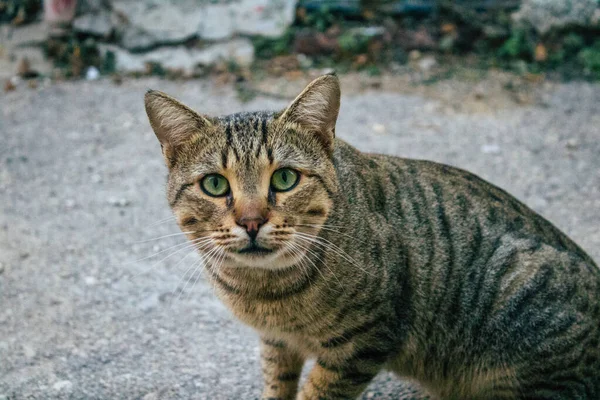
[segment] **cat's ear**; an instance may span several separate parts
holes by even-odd
[[[193,135],[203,131],[212,126],[211,120],[195,112],[186,106],[162,92],[150,90],[145,94],[145,108],[151,125],[160,143],[167,161],[171,160],[178,147],[188,141]]]
[[[340,91],[339,80],[335,74],[328,74],[320,77],[311,82],[303,91],[280,116],[281,120],[295,122],[302,127],[316,134],[328,150],[332,150],[335,136],[335,125],[337,120],[340,104]]]

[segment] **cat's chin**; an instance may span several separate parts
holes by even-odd
[[[246,268],[257,268],[271,270],[282,270],[298,264],[299,260],[297,256],[292,256],[282,251],[272,251],[274,252],[266,253],[249,254],[241,253],[231,254],[227,261],[223,263],[223,267]]]

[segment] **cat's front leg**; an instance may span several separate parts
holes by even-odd
[[[377,374],[383,366],[384,361],[380,357],[374,358],[370,357],[365,352],[365,357],[353,358],[345,362],[339,363],[326,362],[322,358],[318,359],[301,391],[297,396],[297,400],[311,400],[326,399],[330,400],[339,399],[356,399],[365,389],[369,383]]]
[[[285,342],[266,338],[261,338],[261,361],[264,380],[264,387],[261,400],[293,400],[296,395],[298,387],[298,383],[304,361],[302,357],[295,351],[289,348]]]

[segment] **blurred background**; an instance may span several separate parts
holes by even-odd
[[[165,169],[159,147],[143,112],[143,93],[150,88],[166,91],[203,114],[218,115],[247,110],[284,108],[312,78],[333,70],[340,75],[343,98],[336,134],[362,150],[437,161],[467,169],[509,191],[565,231],[598,261],[600,257],[600,7],[599,0],[163,0],[0,0],[0,399],[256,399],[261,393],[257,338],[253,331],[234,320],[202,277],[201,262],[179,233],[164,197]],[[426,399],[428,394],[383,372],[364,394],[364,399]]]

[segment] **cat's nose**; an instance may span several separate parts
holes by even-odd
[[[236,221],[239,226],[245,227],[246,231],[249,236],[251,240],[255,240],[258,234],[260,227],[267,222],[266,218],[260,216],[255,217],[244,217],[237,221]]]

